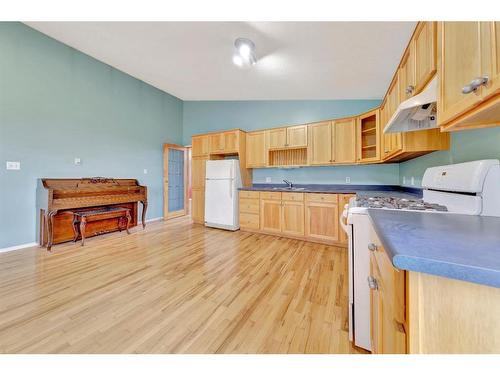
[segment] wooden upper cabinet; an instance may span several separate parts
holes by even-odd
[[[308,142],[307,141],[308,130],[307,125],[300,125],[286,128],[286,135],[287,139],[286,144],[287,147],[307,147]]]
[[[437,69],[437,33],[436,22],[426,21],[428,22],[420,22],[417,27],[411,43],[413,45],[415,56],[415,93],[420,92],[427,84],[434,75]]]
[[[257,132],[253,132],[247,133],[246,138],[246,164],[247,168],[254,168],[263,167],[267,166],[267,159],[266,136],[266,131],[259,131]]]
[[[277,149],[284,148],[286,147],[287,139],[287,133],[286,128],[276,128],[274,129],[266,130],[267,144],[269,149]]]
[[[489,77],[488,85],[483,89],[483,97],[486,97],[496,93],[500,92],[500,22],[486,22],[488,23],[483,23],[482,30],[483,39],[486,39],[489,34],[489,43],[485,43],[491,45],[491,54],[490,61],[485,63],[484,71]]]
[[[399,85],[400,97],[400,101],[404,101],[412,96],[416,93],[415,64],[415,54],[414,43],[410,43],[407,50],[404,55],[398,72]]]
[[[309,164],[314,165],[321,165],[328,164],[333,162],[333,155],[332,153],[333,149],[332,145],[334,144],[332,136],[332,122],[328,121],[308,125],[309,127],[309,133],[308,137],[309,145]]]
[[[377,109],[358,116],[357,122],[357,151],[358,161],[363,162],[374,162],[380,160],[379,114],[379,110]]]
[[[356,163],[356,118],[349,118],[334,121],[333,124],[332,136],[333,152],[333,161],[336,163]]]
[[[192,137],[192,156],[194,157],[201,156],[205,156],[209,154],[209,136],[203,135],[205,136],[198,136]]]
[[[440,71],[438,107],[438,120],[440,124],[444,124],[455,117],[463,113],[481,101],[481,86],[476,91],[465,94],[462,91],[465,86],[469,85],[472,80],[481,76],[482,71],[481,62],[482,51],[481,50],[481,22],[439,22],[440,40]]]
[[[210,151],[210,153],[213,153],[224,152],[224,138],[222,133],[215,133],[209,135]]]
[[[224,146],[223,148],[224,152],[229,153],[234,152],[238,152],[239,148],[239,132],[240,131],[236,130],[234,131],[226,132],[222,133]]]

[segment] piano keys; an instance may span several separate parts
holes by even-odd
[[[54,244],[73,240],[72,210],[93,210],[106,207],[120,207],[129,208],[132,216],[130,227],[137,226],[138,202],[142,203],[142,225],[145,229],[145,220],[147,209],[147,187],[139,185],[137,179],[118,179],[98,177],[92,178],[70,179],[58,179],[46,178],[38,180],[37,189],[37,210],[39,217],[37,221],[37,230],[39,234],[39,242],[41,246],[46,246],[49,251]],[[118,220],[110,219],[91,223],[87,226],[87,237],[119,230]]]

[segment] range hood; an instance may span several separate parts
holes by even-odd
[[[383,130],[384,133],[392,133],[416,131],[429,129],[438,127],[436,119],[437,82],[437,77],[434,77],[433,79],[421,93],[401,103]]]

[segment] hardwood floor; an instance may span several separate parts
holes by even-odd
[[[347,308],[346,249],[265,235],[217,230],[190,223],[188,217],[149,224],[145,231],[136,228],[129,236],[122,232],[88,239],[84,247],[71,243],[54,246],[51,254],[40,247],[0,254],[0,352],[5,353],[351,353],[360,353],[348,343]]]

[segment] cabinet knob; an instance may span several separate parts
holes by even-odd
[[[467,85],[462,88],[462,93],[464,94],[468,94],[474,92],[481,86],[482,86],[486,85],[489,79],[490,78],[486,75],[484,76],[475,78]]]
[[[378,250],[378,246],[377,245],[373,243],[369,243],[368,245],[368,249],[373,252],[377,251]]]
[[[407,86],[405,90],[406,94],[407,95],[408,95],[412,94],[415,88],[413,85],[408,85],[410,86]]]
[[[372,276],[368,276],[368,278],[367,279],[369,288],[373,290],[377,290],[378,288],[378,283],[376,279]]]

